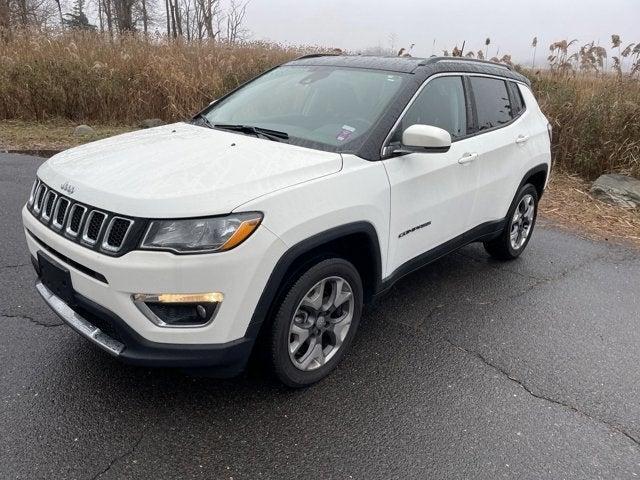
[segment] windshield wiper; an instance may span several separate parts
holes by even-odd
[[[209,128],[215,128],[213,124],[211,122],[207,117],[207,116],[202,113],[200,113],[195,116],[194,121],[194,122],[198,122],[201,125],[205,126]]]
[[[220,124],[216,124],[212,126],[216,128],[254,135],[275,141],[289,140],[289,133],[270,129],[248,125]]]

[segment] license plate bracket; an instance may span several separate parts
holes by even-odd
[[[74,291],[69,270],[49,256],[40,251],[37,254],[40,273],[40,280],[51,292],[57,296],[68,305],[73,305],[75,301]]]

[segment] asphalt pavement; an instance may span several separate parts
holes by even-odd
[[[492,262],[479,245],[472,245],[400,281],[385,298],[366,309],[351,353],[333,374],[318,385],[303,391],[290,391],[255,373],[229,380],[188,377],[177,371],[136,368],[118,363],[74,333],[45,306],[33,288],[35,276],[27,254],[19,214],[41,159],[0,153],[0,416],[0,479],[8,479],[412,479],[500,479],[637,478],[640,467],[640,251],[587,240],[540,223],[523,257],[511,263]]]

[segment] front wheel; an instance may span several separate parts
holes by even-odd
[[[504,229],[499,236],[495,239],[484,243],[484,247],[489,254],[495,258],[502,260],[509,260],[517,258],[525,249],[531,237],[534,228],[537,215],[538,199],[538,194],[536,188],[530,184],[525,184],[516,195],[516,199],[507,216],[507,222]]]
[[[348,261],[338,258],[331,258],[320,262],[303,273],[286,294],[274,319],[270,334],[270,360],[274,373],[287,386],[297,388],[308,386],[320,380],[330,373],[343,358],[355,335],[362,311],[363,295],[361,278],[356,268]]]

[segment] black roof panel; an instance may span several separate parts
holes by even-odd
[[[454,57],[433,57],[429,58],[351,55],[311,55],[288,62],[287,65],[315,66],[331,66],[369,69],[407,73],[422,73],[428,76],[436,73],[453,72],[460,72],[486,74],[500,76],[522,82],[530,85],[530,81],[524,76],[505,65],[484,61]]]

